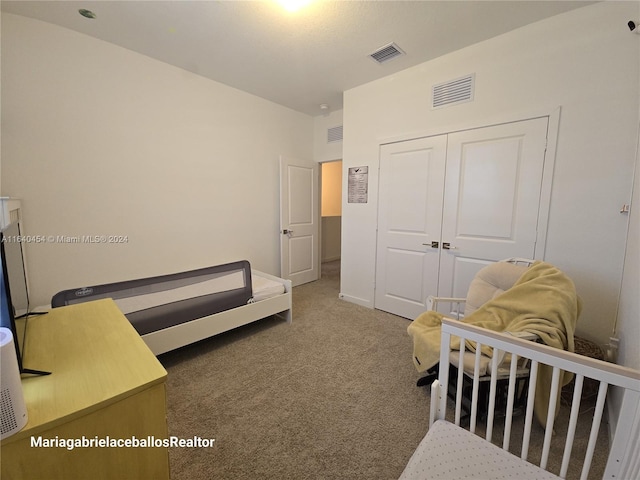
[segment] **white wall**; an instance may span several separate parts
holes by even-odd
[[[341,296],[348,300],[372,307],[374,294],[379,145],[390,139],[403,139],[440,133],[561,110],[546,252],[546,259],[566,271],[574,280],[585,305],[578,326],[578,334],[601,343],[607,342],[612,330],[620,289],[628,216],[618,213],[622,204],[629,203],[638,126],[640,37],[629,32],[626,22],[638,16],[638,4],[634,2],[603,2],[534,24],[345,92],[343,162],[345,171],[352,166],[369,166],[369,202],[365,204],[343,204]],[[475,98],[473,102],[437,110],[430,109],[431,85],[476,72]]]
[[[625,259],[624,270],[617,324],[615,334],[620,340],[617,358],[617,363],[640,370],[640,350],[637,343],[640,338],[640,298],[638,294],[638,287],[640,283],[640,154],[636,151],[636,167],[635,171],[632,204],[630,215],[630,221]],[[611,435],[615,432],[619,419],[615,412],[619,412],[622,402],[622,390],[614,389],[607,404],[609,412],[609,428]],[[640,151],[640,138],[637,146]]]
[[[619,311],[615,334],[620,340],[618,355],[618,362],[623,365],[638,369],[640,369],[640,350],[638,346],[640,338],[640,298],[639,294],[640,278],[640,154],[636,162],[635,178],[627,246],[626,251]]]
[[[327,115],[316,116],[314,119],[314,160],[321,163],[332,162],[342,159],[342,150],[343,142],[341,141],[328,143],[327,134],[328,129],[338,126],[343,125],[343,110],[336,110]],[[321,261],[324,262],[338,260],[341,254],[341,216],[323,216],[321,219]],[[323,204],[326,185],[323,182],[322,186]],[[329,215],[341,215],[341,204],[338,212],[333,212]],[[326,181],[323,168],[322,180]],[[341,191],[341,184],[337,189]]]
[[[129,240],[122,244],[69,244],[50,242],[27,245],[28,265],[34,304],[45,304],[60,289],[173,272],[247,258],[255,268],[279,275],[279,155],[313,160],[313,118],[105,42],[32,19],[6,14],[2,18],[2,194],[22,198],[26,233],[33,235],[124,235]]]

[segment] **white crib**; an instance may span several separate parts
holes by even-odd
[[[628,480],[640,478],[640,371],[631,369],[546,346],[445,318],[442,327],[439,378],[432,383],[431,394],[430,428],[411,458],[402,475],[401,480],[425,479],[466,478],[494,479],[499,478],[566,478],[572,453],[583,388],[586,378],[598,383],[597,394],[586,452],[582,460],[581,479],[587,479],[594,454],[608,390],[618,388],[623,389],[623,399],[616,430],[609,448],[607,463],[603,478]],[[457,388],[455,400],[455,419],[445,420],[448,400],[450,340],[452,335],[510,354],[510,375],[501,448],[491,443],[494,430],[494,412],[496,396],[496,376],[492,375],[490,382],[489,407],[484,438],[476,434],[477,410],[472,407],[469,430],[460,426],[461,410],[461,388]],[[547,472],[555,419],[555,408],[549,408],[544,429],[544,441],[538,466],[528,461],[533,416],[535,389],[539,368],[544,365],[554,368],[549,396],[550,402],[558,401],[561,389],[560,380],[563,371],[575,374],[574,390],[568,422],[566,439],[559,472]],[[512,430],[517,357],[531,359],[531,371],[524,423],[523,439],[519,457],[509,452]],[[474,373],[472,406],[477,406],[479,375]],[[493,354],[491,372],[498,372],[498,354]],[[476,371],[480,363],[480,348],[476,348]],[[461,341],[460,360],[464,354],[465,342]],[[457,379],[460,386],[463,374],[461,368]]]

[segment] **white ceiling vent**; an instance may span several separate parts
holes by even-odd
[[[338,142],[343,140],[343,126],[341,125],[339,126],[333,127],[328,129],[327,132],[327,143],[331,143]]]
[[[380,48],[370,55],[372,59],[381,64],[392,59],[405,54],[405,52],[401,49],[394,43],[390,43]]]
[[[433,86],[432,91],[432,108],[440,108],[466,102],[472,101],[474,97],[475,73],[470,75]]]

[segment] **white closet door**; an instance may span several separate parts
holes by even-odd
[[[426,296],[436,291],[438,279],[439,247],[441,232],[446,149],[446,135],[381,146],[376,270],[375,307],[408,318],[414,318],[424,311]]]
[[[541,201],[542,187],[547,137],[548,118],[544,117],[381,146],[376,272],[375,307],[413,320],[425,310],[425,298],[430,295],[465,297],[470,282],[478,271],[489,263],[511,257],[536,258],[536,248]]]
[[[450,134],[448,138],[447,165],[442,233],[442,253],[438,291],[439,296],[465,296],[470,282],[477,271],[488,263],[511,257],[535,258],[537,230],[546,145],[548,118],[542,118],[459,132]]]

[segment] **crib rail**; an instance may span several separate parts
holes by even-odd
[[[562,371],[574,373],[575,382],[567,433],[560,472],[554,472],[562,478],[566,477],[572,450],[585,378],[599,382],[598,391],[588,444],[581,472],[581,479],[586,479],[589,473],[607,395],[610,387],[623,389],[624,395],[616,431],[611,445],[604,478],[615,479],[640,478],[640,371],[634,370],[517,338],[507,334],[490,331],[454,320],[443,318],[439,379],[433,384],[430,425],[437,419],[445,419],[449,381],[449,347],[452,336],[461,338],[460,365],[464,354],[464,339],[477,343],[471,402],[470,431],[476,431],[479,381],[480,345],[488,346],[494,349],[485,437],[488,441],[492,441],[496,397],[497,361],[500,352],[511,353],[511,360],[505,414],[502,448],[509,451],[519,358],[530,359],[530,377],[526,404],[521,459],[528,460],[529,443],[534,413],[534,398],[541,365],[553,368],[549,399],[545,399],[548,407],[540,467],[547,469],[555,418],[555,404],[560,393]],[[455,403],[455,423],[460,426],[461,414],[463,369],[458,369]]]

